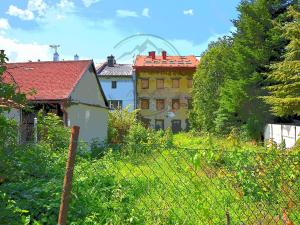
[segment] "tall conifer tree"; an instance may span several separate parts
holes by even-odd
[[[270,96],[264,97],[265,101],[272,107],[272,111],[275,115],[280,116],[291,116],[296,115],[300,116],[300,13],[296,7],[290,7],[288,11],[288,16],[292,19],[282,27],[284,37],[290,42],[286,47],[286,51],[283,57],[283,61],[275,63],[270,66],[271,71],[268,75],[268,80],[270,80],[272,84],[266,88],[270,91]]]

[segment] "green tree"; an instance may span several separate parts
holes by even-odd
[[[199,129],[210,132],[214,130],[214,124],[216,113],[219,107],[219,103],[220,89],[224,82],[224,78],[229,75],[232,64],[231,60],[232,54],[231,46],[232,46],[232,37],[225,37],[210,44],[208,50],[204,52],[203,56],[201,58],[201,63],[194,75],[193,101],[193,110],[190,115],[191,122],[193,127]]]
[[[234,57],[232,57],[233,64],[231,76],[225,81],[220,92],[220,105],[215,123],[216,123],[216,130],[222,133],[228,133],[232,128],[236,127],[242,130],[245,135],[252,138],[259,139],[261,131],[268,118],[268,108],[259,96],[263,95],[265,91],[262,87],[265,77],[263,73],[272,58],[276,58],[278,55],[275,46],[279,51],[282,47],[282,39],[278,38],[278,34],[273,30],[274,26],[273,22],[279,18],[281,14],[275,10],[284,6],[287,2],[260,0],[255,1],[243,1],[238,8],[240,15],[238,19],[234,22],[236,29],[234,36],[233,47]]]
[[[19,92],[17,88],[17,85],[12,83],[8,83],[4,82],[4,73],[6,70],[6,63],[8,60],[4,51],[5,50],[0,50],[0,113],[4,111],[9,111],[13,106],[17,107],[22,106],[26,103],[26,98],[25,94]],[[11,75],[8,71],[6,74],[8,77],[8,79],[11,79]]]
[[[17,107],[25,105],[25,99],[26,99],[25,95],[17,91],[17,87],[13,84],[9,84],[4,82],[4,73],[6,69],[6,62],[8,59],[5,54],[4,50],[0,50],[0,169],[5,164],[1,161],[4,157],[4,149],[8,147],[13,145],[16,141],[17,133],[16,125],[15,121],[9,120],[4,116],[4,112],[11,110],[12,107]]]
[[[282,26],[281,28],[283,31],[283,35],[289,42],[286,48],[285,54],[283,56],[283,61],[277,62],[270,66],[271,70],[268,74],[268,79],[271,84],[267,88],[270,92],[269,96],[264,97],[265,102],[270,105],[274,114],[278,116],[292,116],[296,115],[300,116],[300,15],[299,10],[295,7],[289,7],[288,14],[290,21]]]

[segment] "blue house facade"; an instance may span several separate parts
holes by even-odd
[[[117,108],[121,109],[129,106],[129,110],[132,111],[135,107],[135,77],[132,65],[128,64],[117,64],[113,56],[107,57],[107,62],[97,67],[97,75],[102,87],[111,109],[117,109]]]

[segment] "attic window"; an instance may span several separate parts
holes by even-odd
[[[33,70],[35,68],[27,67],[25,68],[23,69],[25,70]]]

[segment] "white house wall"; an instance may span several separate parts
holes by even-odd
[[[113,77],[111,78],[101,78],[100,81],[101,85],[108,100],[122,100],[123,109],[124,108],[130,105],[130,110],[134,110],[134,81],[130,78],[122,78]],[[112,88],[112,81],[117,81],[117,88]]]
[[[102,96],[98,86],[97,79],[93,72],[90,72],[88,69],[83,76],[81,78],[79,82],[73,91],[71,95],[72,102],[73,101],[83,102],[86,103],[100,105],[105,106],[104,98]]]
[[[70,123],[70,127],[75,125],[80,126],[80,139],[89,144],[95,139],[100,141],[104,141],[107,137],[108,117],[108,111],[107,109],[80,104],[76,105],[72,105],[66,109],[68,115],[68,119]]]
[[[72,105],[66,108],[67,114],[68,122],[70,126],[76,125],[80,126],[80,138],[85,142],[90,144],[93,139],[104,141],[107,137],[108,115],[108,108],[104,108],[106,107],[104,98],[101,93],[98,84],[97,78],[92,70],[87,70],[82,77],[77,85],[74,89],[71,95],[71,99]],[[88,105],[85,104],[92,104]]]

